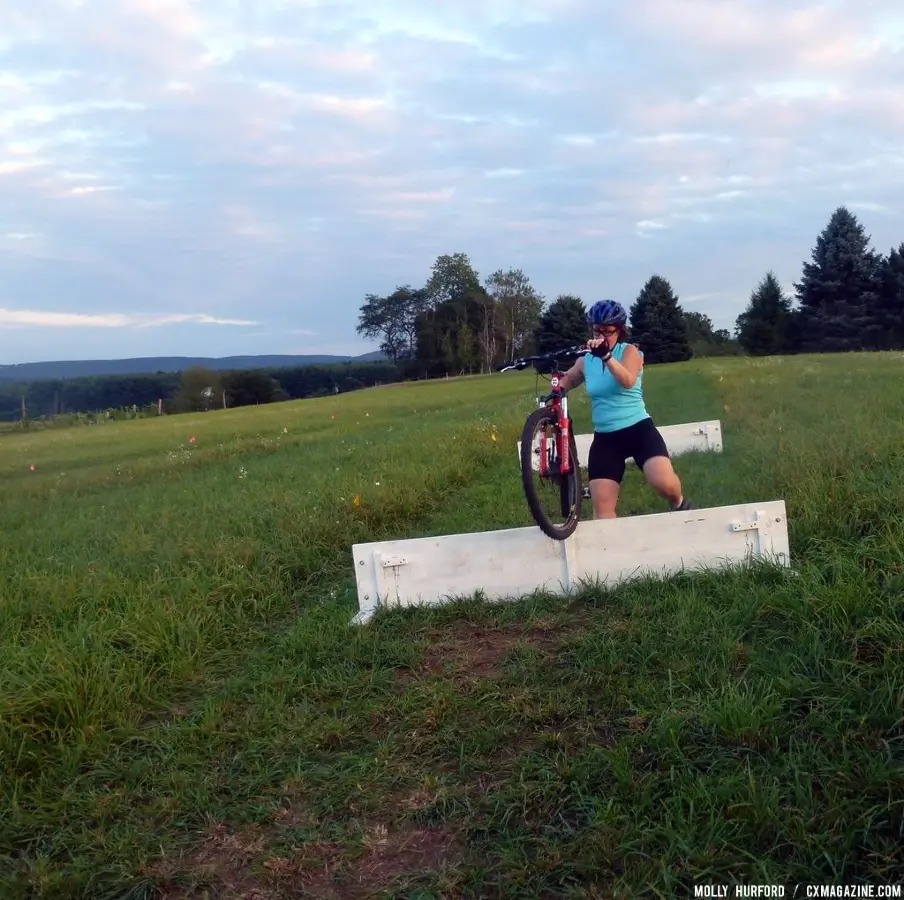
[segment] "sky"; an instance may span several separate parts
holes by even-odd
[[[629,306],[652,273],[668,277],[681,304],[730,330],[759,280],[771,268],[789,292],[833,210],[844,203],[858,216],[881,253],[904,240],[904,7],[899,0],[451,0],[413,0],[0,0],[0,363],[160,355],[362,353],[376,348],[354,332],[364,295],[424,284],[438,255],[465,252],[482,280],[499,268],[520,267],[548,300],[569,292],[589,303],[608,296]]]

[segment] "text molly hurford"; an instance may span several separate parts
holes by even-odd
[[[797,884],[790,888],[784,885],[694,885],[694,898],[726,898],[730,897],[783,898],[787,897],[793,900],[808,898],[902,898],[902,885],[838,885],[815,884]]]

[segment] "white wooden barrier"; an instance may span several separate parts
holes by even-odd
[[[366,623],[381,605],[437,605],[482,591],[488,600],[512,600],[539,590],[564,591],[584,580],[597,580],[611,584],[645,575],[666,576],[685,570],[726,567],[759,557],[789,567],[790,553],[784,500],[772,501],[581,522],[567,541],[554,541],[535,526],[493,531],[355,544],[352,548],[357,585],[359,611],[350,624]]]
[[[677,456],[690,452],[723,452],[721,424],[720,420],[705,421],[661,426],[657,426],[664,439],[671,457]],[[587,469],[589,451],[593,438],[593,433],[575,434],[575,441],[581,467]],[[539,470],[539,458],[536,452],[533,456],[533,469]],[[521,441],[517,441],[517,452],[520,461]],[[633,459],[627,458],[626,463],[633,465]]]

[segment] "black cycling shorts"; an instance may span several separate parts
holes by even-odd
[[[613,432],[595,432],[589,452],[588,465],[588,476],[590,481],[597,479],[607,479],[620,483],[624,477],[626,459],[632,457],[637,465],[641,469],[648,459],[659,456],[668,456],[667,445],[651,418],[648,417],[630,426]]]

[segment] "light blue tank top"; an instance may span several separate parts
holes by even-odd
[[[642,386],[643,369],[639,373],[634,385],[628,389],[622,387],[616,380],[601,359],[595,357],[588,351],[584,357],[584,370],[586,390],[591,402],[591,414],[594,432],[611,432],[630,426],[650,416],[645,407]],[[628,344],[621,341],[612,351],[614,360],[621,361]]]

